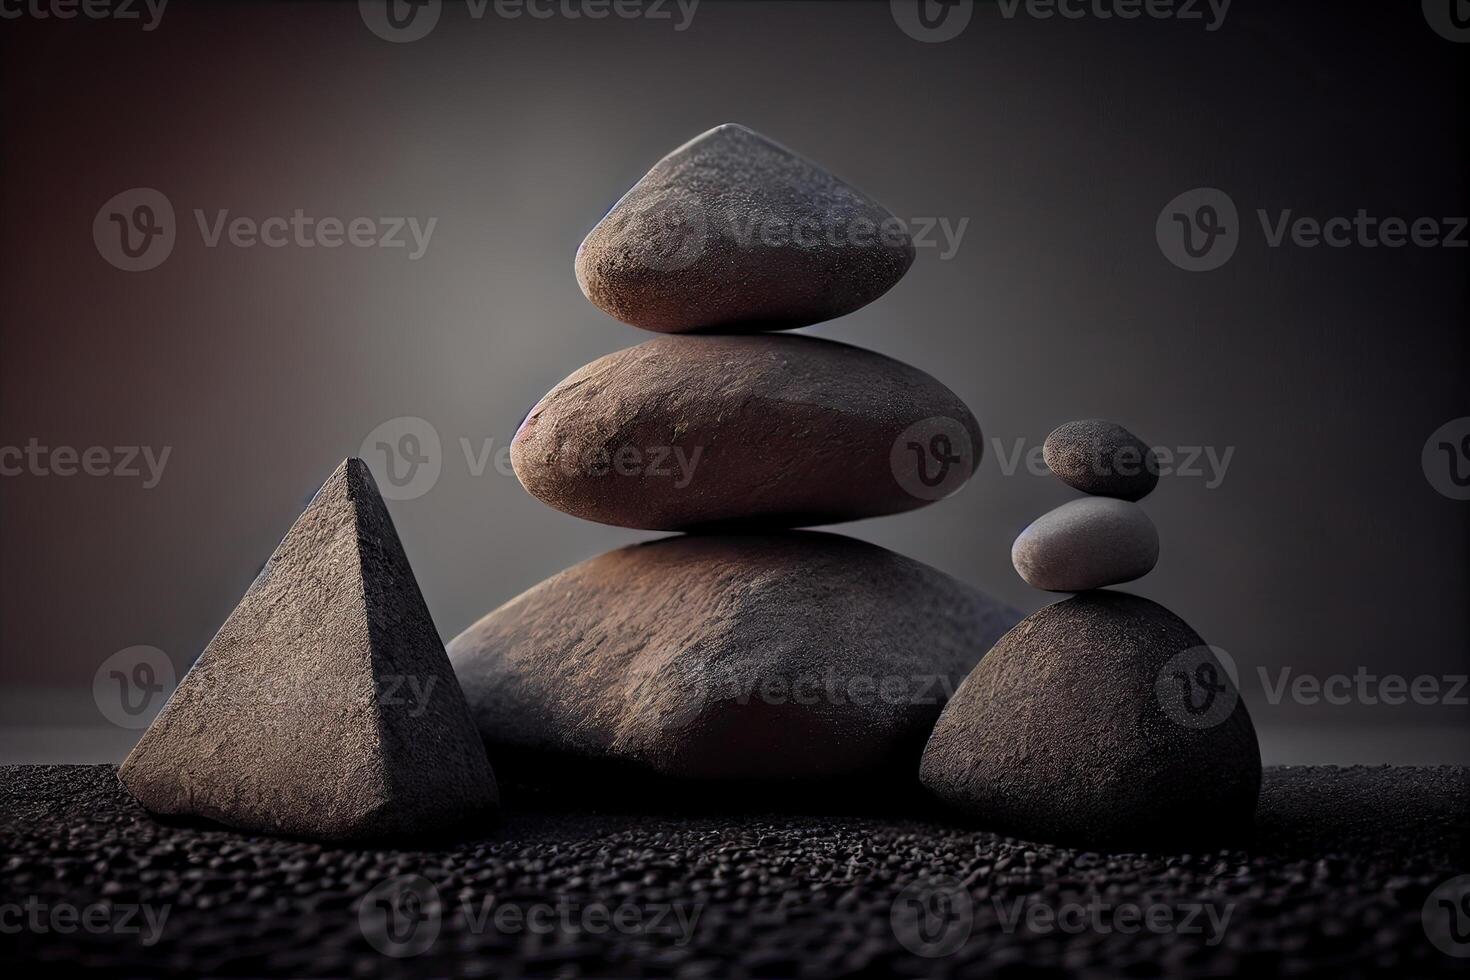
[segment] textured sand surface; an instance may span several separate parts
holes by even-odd
[[[1100,977],[1222,974],[1463,975],[1467,960],[1446,957],[1427,940],[1420,911],[1433,887],[1466,869],[1470,770],[1462,768],[1280,768],[1267,770],[1254,843],[1244,849],[1192,854],[1102,854],[1027,843],[977,830],[943,814],[821,816],[637,814],[624,812],[549,812],[507,789],[508,815],[477,840],[416,851],[363,850],[154,822],[120,790],[112,766],[0,768],[0,903],[147,903],[170,911],[156,944],[144,947],[140,935],[0,930],[0,962],[11,976],[36,975],[43,964],[71,963],[111,974],[273,976],[483,975],[488,976],[965,976],[1043,973]],[[362,896],[386,877],[424,875],[440,900],[438,939],[420,956],[396,959],[375,951],[358,923]],[[1004,923],[1017,899],[1051,906],[1137,903],[1174,910],[1177,923],[1196,905],[1228,917],[1219,942],[1203,914],[1190,923],[1201,932],[1009,930]],[[924,958],[905,948],[893,924],[907,887],[937,876],[953,878],[969,900],[935,902],[931,943],[963,939],[951,955]],[[497,908],[551,906],[554,920],[572,922],[543,935],[524,928],[476,928],[463,903],[476,912],[490,898]],[[642,923],[634,930],[581,914],[596,904],[638,907]],[[659,907],[678,905],[654,923]]]

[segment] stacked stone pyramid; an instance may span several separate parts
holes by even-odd
[[[1255,729],[1217,652],[1162,605],[1105,588],[1147,574],[1158,558],[1158,534],[1136,503],[1158,482],[1150,449],[1125,429],[1098,419],[1067,424],[1048,437],[1044,455],[1053,473],[1088,495],[1046,514],[1018,537],[1012,559],[1028,584],[1077,594],[1026,617],[934,569],[869,543],[795,528],[907,511],[950,495],[969,479],[981,455],[980,427],[959,397],[926,373],[868,350],[782,331],[844,315],[880,296],[904,275],[915,254],[901,223],[875,202],[814,164],[741,126],[720,126],[674,151],[628,192],[587,237],[577,255],[576,276],[588,298],[619,320],[665,334],[576,370],[535,405],[511,443],[514,469],[527,490],[560,511],[608,524],[683,533],[610,552],[567,569],[490,612],[444,649],[368,468],[349,458],[328,478],[120,769],[120,781],[151,812],[203,817],[247,830],[343,841],[431,835],[494,813],[500,794],[485,751],[516,780],[582,791],[590,783],[726,793],[777,807],[797,794],[878,796],[923,785],[988,826],[1026,837],[1109,845],[1197,840],[1249,827],[1261,776]]]
[[[1048,435],[1042,453],[1051,473],[1088,496],[1066,503],[1033,522],[1016,540],[1012,554],[1017,573],[1034,588],[1078,594],[1031,614],[1001,640],[957,691],[936,725],[922,760],[921,780],[932,792],[995,828],[1023,836],[1105,847],[1160,846],[1238,839],[1252,827],[1262,769],[1254,726],[1222,656],[1174,613],[1153,601],[1104,588],[1141,578],[1159,558],[1159,534],[1137,503],[1158,483],[1158,461],[1151,448],[1119,424],[1093,419],[1067,423]]]
[[[898,282],[915,258],[903,224],[877,203],[816,165],[744,127],[725,124],[686,143],[654,166],[587,236],[575,259],[576,278],[592,303],[626,323],[665,334],[587,364],[555,387],[530,411],[511,444],[515,473],[530,493],[565,513],[611,525],[689,533],[620,549],[567,569],[490,613],[449,644],[449,655],[497,768],[533,773],[538,782],[641,775],[706,786],[786,783],[786,789],[914,784],[921,748],[948,694],[1019,615],[983,594],[915,561],[857,540],[790,529],[894,513],[939,500],[967,482],[981,454],[980,426],[960,399],[930,375],[866,349],[781,331],[841,316],[870,302]]]

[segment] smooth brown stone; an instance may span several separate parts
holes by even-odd
[[[896,284],[912,264],[915,252],[906,226],[871,198],[814,164],[741,125],[726,124],[706,132],[663,158],[619,200],[579,247],[574,265],[578,282],[591,303],[625,323],[660,332],[782,330],[836,318],[868,304]]]
[[[1146,599],[1119,592],[1093,590],[1042,608],[1011,629],[968,677],[945,708],[925,749],[920,773],[924,786],[986,827],[1030,840],[1115,849],[1212,846],[1249,837],[1262,774],[1258,742],[1248,711],[1225,667],[1195,631],[1169,610]],[[1211,697],[1197,681],[1202,677],[1226,689]]]
[[[153,813],[200,817],[246,830],[327,840],[423,839],[485,818],[498,808],[498,788],[463,697],[388,513],[365,463],[349,458],[329,477],[122,765],[118,776],[127,790]]]
[[[586,767],[706,781],[853,780],[881,775],[889,785],[914,787],[920,749],[949,693],[1001,634],[1021,617],[1012,609],[939,571],[871,544],[825,533],[795,532],[773,535],[679,536],[611,551],[560,572],[485,616],[449,644],[449,654],[482,735],[497,762],[531,753],[540,760],[531,775],[543,782],[577,777]]]
[[[980,427],[956,394],[916,368],[860,348],[799,335],[661,337],[598,359],[562,381],[533,408],[512,441],[513,469],[527,490],[555,509],[601,523],[645,529],[677,530],[733,523],[779,526],[815,525],[901,512],[920,507],[959,489],[978,465],[982,449]],[[944,477],[931,487],[919,479]]]

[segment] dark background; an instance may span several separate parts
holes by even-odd
[[[687,31],[668,21],[474,18],[451,2],[427,38],[395,45],[368,31],[355,3],[207,4],[174,0],[153,32],[132,21],[0,20],[3,140],[0,170],[0,446],[172,446],[163,479],[0,477],[0,757],[10,760],[118,759],[136,733],[108,728],[91,701],[93,672],[113,652],[142,643],[162,648],[182,671],[204,646],[319,482],[377,426],[402,415],[428,419],[443,440],[442,475],[427,494],[389,505],[443,637],[564,566],[651,534],[601,527],[547,509],[494,467],[472,476],[459,441],[504,447],[531,403],[584,362],[652,336],[610,320],[581,297],[570,268],[577,243],[620,194],[666,151],[718,122],[739,121],[791,146],[869,192],[900,216],[969,220],[955,257],[922,247],[911,274],[874,305],[809,332],[872,348],[930,371],[967,401],[987,434],[986,459],[962,494],[918,512],[836,528],[923,560],[1029,611],[1048,601],[1010,569],[1009,543],[1030,520],[1074,495],[1053,478],[1003,471],[993,441],[1032,448],[1060,421],[1096,415],[1120,420],[1155,445],[1234,447],[1225,480],[1169,479],[1144,503],[1164,541],[1159,568],[1129,589],[1167,604],[1238,661],[1267,762],[1470,761],[1467,707],[1269,704],[1255,672],[1446,674],[1467,672],[1467,504],[1436,493],[1419,463],[1434,429],[1469,412],[1465,249],[1268,248],[1254,214],[1465,216],[1464,46],[1431,31],[1419,4],[1234,2],[1218,31],[1199,21],[1006,18],[987,3],[957,39],[923,44],[898,29],[887,2],[701,2]],[[204,247],[193,209],[250,215],[438,217],[426,257],[409,262],[405,250]],[[1242,244],[1221,269],[1190,274],[1168,262],[1155,239],[1155,219],[1170,198],[1201,185],[1222,188],[1241,210]],[[92,220],[107,199],[133,186],[160,189],[177,210],[178,244],[161,267],[136,274],[112,268],[93,245]]]

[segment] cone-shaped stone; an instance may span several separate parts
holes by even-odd
[[[797,327],[845,315],[881,296],[905,274],[916,255],[906,226],[883,206],[815,164],[742,125],[725,124],[703,134],[668,154],[625,194],[580,245],[574,268],[583,293],[598,307],[625,323],[662,332],[718,331],[729,332]]]
[[[386,508],[364,462],[349,458],[330,476],[126,760],[119,773],[124,786],[153,813],[199,816],[242,829],[332,840],[369,839],[437,833],[490,812],[499,804],[497,786],[465,702]]]

